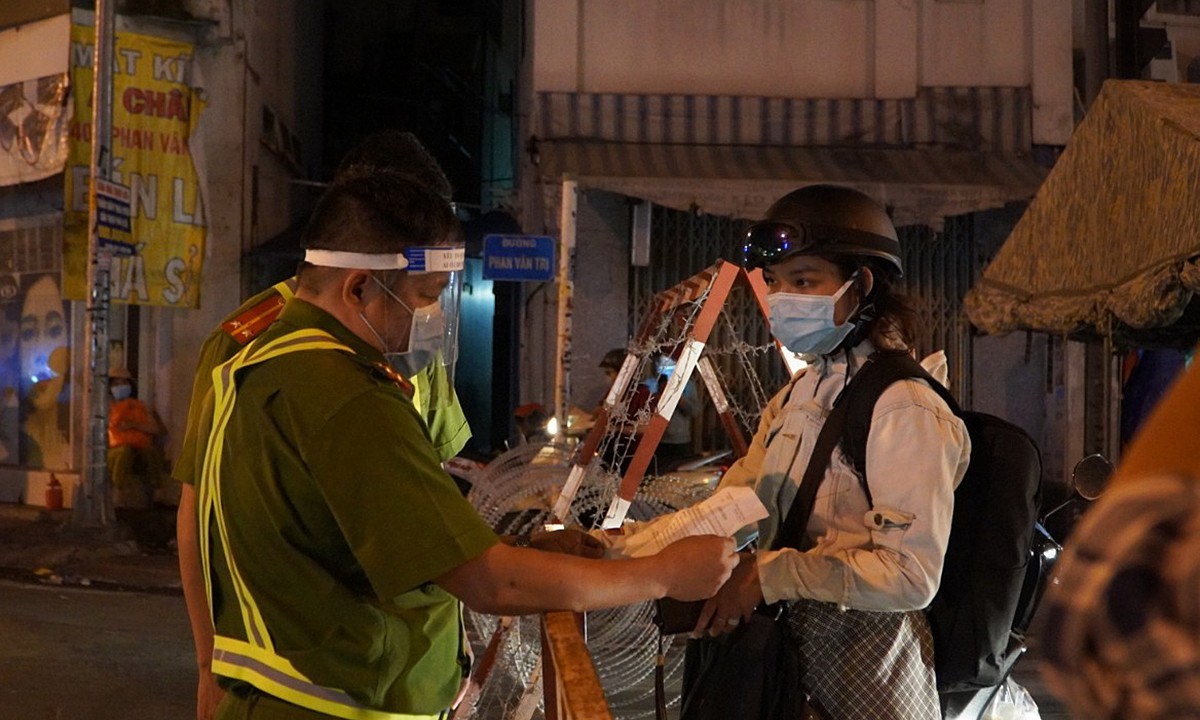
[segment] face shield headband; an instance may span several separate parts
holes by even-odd
[[[463,246],[424,246],[406,248],[400,253],[362,253],[315,249],[305,250],[305,261],[314,265],[344,269],[373,270],[403,270],[410,273],[448,273],[448,282],[439,296],[440,318],[439,340],[426,336],[425,327],[416,326],[431,320],[433,313],[419,309],[414,313],[415,322],[410,335],[410,346],[418,341],[431,350],[437,362],[445,366],[449,381],[452,386],[454,367],[458,353],[459,318],[465,251]],[[430,324],[430,328],[437,329],[435,325]],[[420,333],[420,339],[414,333]]]
[[[752,224],[747,232],[743,249],[744,265],[748,270],[763,268],[779,262],[794,254],[856,255],[882,258],[894,266],[898,273],[901,269],[899,242],[891,238],[852,228],[836,228],[805,223],[793,223],[773,221],[766,221]]]

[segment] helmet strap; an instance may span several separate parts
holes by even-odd
[[[868,333],[867,327],[879,316],[874,297],[878,288],[878,282],[874,282],[870,292],[861,295],[857,308],[853,312],[851,320],[854,324],[854,327],[840,346],[848,349],[856,346],[867,337]],[[861,283],[863,279],[861,266],[856,273],[856,284]]]
[[[848,349],[856,346],[867,337],[868,333],[867,329],[877,317],[877,311],[875,303],[871,301],[864,305],[860,305],[856,311],[852,320],[854,327],[840,346]]]

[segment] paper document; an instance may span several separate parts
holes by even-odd
[[[688,536],[705,535],[731,536],[738,530],[767,516],[768,512],[751,487],[729,487],[720,490],[710,497],[694,506],[660,517],[638,528],[633,534],[622,537],[620,553],[627,557],[643,557],[655,554],[671,543]]]

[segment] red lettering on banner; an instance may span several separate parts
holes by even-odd
[[[180,89],[166,92],[147,90],[136,88],[128,88],[123,92],[122,101],[125,110],[132,114],[187,121],[188,117],[188,106]]]
[[[91,123],[71,122],[69,126],[69,135],[70,139],[86,143],[90,143],[91,137]]]

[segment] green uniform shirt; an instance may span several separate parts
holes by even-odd
[[[220,509],[228,529],[231,554],[249,593],[257,603],[276,650],[314,683],[343,690],[363,705],[390,712],[433,715],[449,706],[461,681],[459,602],[431,581],[481,553],[499,540],[442,470],[425,425],[402,388],[380,372],[383,356],[321,309],[293,298],[259,343],[308,327],[323,330],[355,351],[355,355],[333,350],[301,350],[251,366],[238,373],[236,397],[227,426],[220,470]],[[218,636],[247,639],[215,519],[207,531],[212,545],[213,612]]]
[[[193,384],[185,436],[172,473],[177,481],[195,485],[209,428],[201,419],[204,399],[212,387],[212,370],[232,357],[276,319],[283,299],[277,285],[253,296],[222,320],[222,324],[208,336],[202,346]],[[435,362],[410,379],[416,389],[414,401],[429,428],[436,452],[443,462],[459,454],[471,436],[471,432],[458,398],[450,384],[445,367]]]

